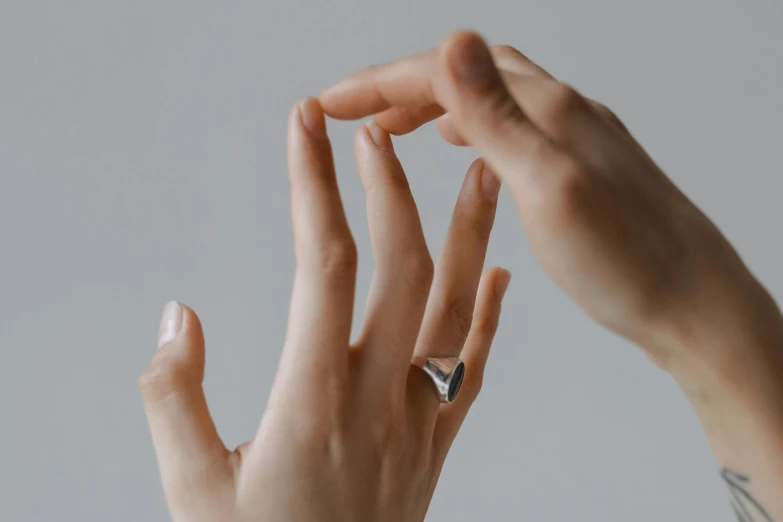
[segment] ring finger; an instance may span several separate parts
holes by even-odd
[[[438,357],[459,357],[471,326],[477,291],[483,268],[490,234],[493,226],[500,186],[500,180],[478,159],[469,169],[457,201],[446,240],[437,261],[435,276],[415,352],[415,358]],[[410,368],[414,374],[409,382],[411,387],[409,396],[415,408],[423,408],[435,414],[439,403],[431,382],[418,368]]]

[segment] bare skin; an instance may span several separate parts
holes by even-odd
[[[367,303],[362,334],[356,343],[350,344],[357,259],[356,250],[339,195],[323,111],[313,97],[294,107],[289,118],[288,155],[297,268],[290,306],[288,333],[269,402],[255,438],[231,452],[222,444],[209,412],[202,387],[205,347],[200,321],[191,309],[174,301],[165,307],[157,353],[139,380],[170,512],[175,522],[312,522],[423,521],[446,455],[479,390],[488,353],[499,319],[501,300],[510,280],[510,272],[496,268],[483,271],[486,247],[493,224],[500,182],[480,159],[468,170],[443,249],[434,266],[426,245],[414,201],[388,134],[378,126],[361,127],[356,136],[356,159],[367,196],[368,221],[376,269]],[[465,382],[455,403],[440,405],[431,381],[410,362],[414,356],[460,356],[466,364]]]
[[[682,387],[702,421],[729,490],[732,504],[740,521],[783,520],[783,319],[777,306],[717,228],[668,179],[612,112],[557,80],[513,48],[502,46],[488,47],[476,33],[458,32],[445,39],[437,49],[359,72],[319,95],[326,114],[339,119],[355,119],[375,114],[375,123],[394,134],[405,134],[436,118],[443,138],[457,145],[473,146],[513,195],[533,252],[555,282],[598,322],[637,344],[655,363],[671,373]]]

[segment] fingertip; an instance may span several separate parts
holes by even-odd
[[[172,300],[164,306],[163,321],[164,327],[170,317],[178,316],[179,328],[174,337],[157,350],[152,360],[138,378],[138,382],[153,441],[158,458],[164,488],[171,507],[191,498],[184,499],[182,494],[204,484],[194,478],[207,477],[201,473],[223,463],[218,459],[227,455],[227,451],[221,441],[209,412],[201,385],[204,377],[204,340],[200,321],[191,308]]]
[[[175,339],[179,333],[182,327],[183,314],[181,305],[176,301],[169,301],[164,307],[161,316],[158,335],[158,350]]]
[[[304,189],[311,186],[321,178],[332,178],[334,174],[334,169],[331,146],[327,134],[325,114],[317,98],[308,97],[295,104],[290,113],[288,137],[287,141],[288,173],[292,188],[292,198],[305,198],[309,197]]]
[[[373,121],[392,135],[396,135],[398,136],[404,134],[409,126],[410,114],[410,109],[397,107],[392,107],[374,116]]]
[[[445,36],[441,41],[438,47],[439,51],[443,52],[451,50],[469,41],[474,41],[478,40],[486,46],[485,40],[479,32],[475,30],[466,28],[462,28],[453,31]]]
[[[324,89],[320,91],[318,95],[318,99],[326,114],[330,114],[330,109],[332,105],[335,94],[339,92],[340,82]]]
[[[165,305],[161,321],[158,349],[152,359],[139,378],[139,385],[145,395],[154,400],[165,396],[192,381],[199,381],[203,378],[204,366],[204,338],[200,321],[192,309],[176,301],[171,301]]]
[[[302,101],[298,101],[292,105],[289,111],[288,116],[288,122],[289,128],[301,122],[301,118],[300,113],[301,113],[300,108]]]
[[[333,118],[341,120],[355,120],[387,109],[392,105],[367,88],[372,84],[370,80],[372,78],[371,69],[366,69],[348,77],[320,92],[317,98],[325,114]]]
[[[333,112],[337,110],[339,112],[340,107],[345,98],[351,95],[355,87],[357,78],[357,73],[344,77],[339,81],[320,91],[317,97],[326,114],[332,115]]]
[[[197,315],[191,308],[184,304],[174,300],[167,302],[163,309],[159,333],[159,349],[165,345],[181,338],[191,339],[195,336],[195,340],[201,340],[203,337],[202,327],[199,319]]]
[[[297,105],[300,119],[303,126],[312,137],[320,139],[326,137],[326,124],[324,111],[318,98],[312,97],[308,97],[301,101]]]
[[[393,143],[390,134],[374,121],[370,121],[365,126],[367,134],[373,144],[380,149],[386,151],[393,152]]]
[[[473,31],[461,30],[451,34],[444,39],[439,47],[439,54],[451,75],[458,83],[467,84],[480,84],[492,79],[497,73],[490,50],[484,39],[477,33]]]
[[[482,301],[482,309],[492,310],[499,307],[506,293],[512,278],[512,274],[509,270],[499,267],[492,267],[485,270],[482,274],[480,285],[478,301]]]
[[[163,358],[174,357],[183,358],[199,364],[203,362],[204,340],[202,325],[196,313],[189,307],[177,301],[170,301],[164,306],[159,331],[158,352],[166,352],[155,358]]]
[[[498,301],[502,301],[506,293],[512,278],[512,274],[509,270],[502,268],[496,268],[495,285],[495,292],[498,297]]]
[[[486,162],[482,161],[481,168],[481,178],[480,180],[482,193],[485,199],[494,205],[497,203],[501,186],[501,182],[497,175],[490,169]]]
[[[399,136],[407,134],[419,128],[429,122],[438,118],[444,114],[443,108],[437,104],[429,104],[421,107],[392,107],[379,113],[374,116],[374,121],[381,127],[394,136]]]
[[[530,59],[523,53],[511,45],[503,44],[498,44],[490,47],[490,51],[496,61],[505,58],[513,60],[517,62],[530,62]]]
[[[376,142],[373,136],[372,126],[378,127],[376,126],[378,125],[370,121],[363,124],[358,127],[355,134],[355,145],[357,156],[356,155],[357,162],[360,166],[369,159],[368,153],[369,155],[381,148]],[[382,136],[379,137],[382,141]]]
[[[456,146],[467,146],[469,144],[455,129],[451,115],[447,113],[437,119],[437,123],[436,124],[439,132],[443,139],[449,143]]]
[[[204,343],[204,338],[202,325],[197,313],[188,306],[180,303],[183,315],[183,326],[182,333],[188,337],[195,344],[203,347]]]
[[[497,194],[492,194],[493,190],[492,187],[485,187],[485,172],[488,168],[482,158],[476,158],[471,164],[467,170],[462,188],[460,194],[460,198],[465,197],[469,200],[474,200],[477,198],[486,200],[490,203],[496,202],[497,198]]]
[[[357,130],[355,138],[355,156],[360,178],[365,189],[368,190],[374,180],[378,178],[380,169],[384,171],[388,170],[390,164],[397,162],[390,134],[373,121],[360,125]]]
[[[300,100],[291,107],[288,117],[288,128],[289,144],[292,138],[298,141],[297,137],[307,133],[307,130],[304,124],[302,112],[302,105],[305,100]]]
[[[476,176],[480,177],[482,172],[485,167],[485,161],[481,158],[476,158],[471,164],[468,169],[467,174],[469,176]]]

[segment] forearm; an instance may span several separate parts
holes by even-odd
[[[736,325],[712,325],[711,334],[694,336],[690,341],[701,343],[698,349],[692,349],[689,353],[722,354],[717,357],[688,362],[672,372],[693,405],[704,427],[730,495],[730,499],[740,521],[783,521],[783,320],[776,305],[770,298],[768,307],[758,307],[747,319],[742,329]]]

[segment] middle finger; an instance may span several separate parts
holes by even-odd
[[[389,134],[376,125],[360,127],[356,137],[356,160],[367,198],[367,216],[374,259],[376,268],[368,299],[364,328],[358,344],[366,351],[367,377],[378,385],[397,383],[391,387],[399,390],[399,396],[403,397],[405,380],[427,301],[433,274],[433,264],[428,250],[415,203],[404,172],[395,154]]]

